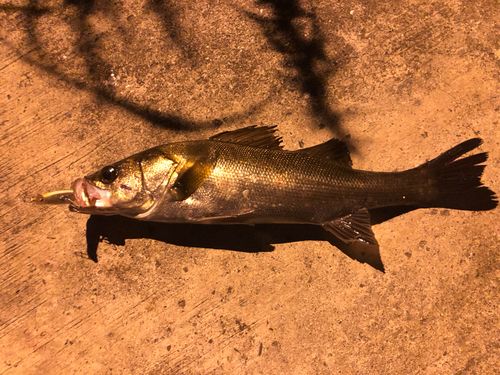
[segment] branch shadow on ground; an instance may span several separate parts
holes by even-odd
[[[22,58],[55,78],[80,90],[84,90],[94,95],[97,100],[118,106],[144,119],[153,125],[168,129],[189,131],[203,129],[216,128],[223,123],[218,119],[203,121],[193,121],[187,118],[155,109],[150,105],[142,105],[132,100],[117,96],[112,87],[103,85],[112,70],[112,62],[104,60],[100,54],[103,33],[96,29],[89,19],[97,14],[104,14],[117,23],[115,27],[127,29],[117,20],[123,18],[116,3],[98,2],[94,0],[64,0],[62,6],[48,7],[35,0],[25,6],[0,5],[2,11],[18,13],[17,22],[21,22],[26,33],[30,49],[33,53]],[[310,97],[311,114],[320,121],[320,127],[329,127],[336,136],[344,140],[345,134],[341,127],[339,115],[333,111],[327,101],[327,79],[338,70],[338,64],[327,56],[325,49],[326,42],[315,13],[304,9],[297,0],[258,0],[257,5],[272,7],[274,17],[266,18],[254,13],[243,12],[259,25],[272,48],[285,57],[285,65],[295,70],[292,80],[298,83],[301,91]],[[76,51],[85,63],[86,76],[76,77],[65,70],[65,64],[53,56],[37,33],[37,27],[42,16],[64,12],[64,7],[76,13],[63,19],[77,37]],[[157,15],[161,22],[165,38],[171,41],[181,52],[183,59],[190,60],[196,67],[198,54],[195,47],[191,45],[188,35],[179,22],[180,12],[178,5],[171,1],[148,0],[147,7]],[[269,97],[239,113],[227,113],[222,116],[228,123],[256,112],[260,106],[264,106],[278,92],[270,92]]]
[[[87,253],[89,258],[96,262],[98,261],[97,251],[100,242],[105,241],[118,246],[124,246],[127,239],[147,238],[178,246],[205,248],[253,253],[274,251],[274,245],[278,244],[305,241],[327,241],[352,259],[368,264],[379,271],[384,272],[384,267],[380,255],[378,246],[362,244],[347,245],[317,225],[261,224],[253,226],[243,225],[210,225],[188,224],[172,224],[140,221],[119,216],[102,216],[92,215],[87,222]]]
[[[341,139],[345,139],[345,133],[342,129],[339,114],[335,113],[327,101],[327,78],[337,72],[338,64],[327,56],[325,49],[325,40],[315,13],[302,8],[297,0],[259,0],[256,4],[272,7],[273,17],[266,17],[250,12],[244,12],[248,17],[258,23],[273,49],[283,55],[285,59],[285,66],[293,68],[296,73],[292,80],[297,81],[302,93],[308,95],[310,99],[310,107],[312,115],[320,121],[320,128],[327,126]]]
[[[84,61],[86,76],[76,76],[66,69],[66,65],[53,56],[53,52],[48,50],[43,40],[39,36],[37,30],[40,17],[50,14],[56,14],[64,11],[59,7],[50,7],[42,5],[37,1],[33,0],[29,5],[23,6],[8,4],[0,5],[0,9],[10,14],[15,13],[19,15],[15,21],[19,23],[18,28],[26,33],[27,44],[23,48],[29,47],[29,53],[22,54],[20,58],[41,70],[57,80],[79,90],[85,91],[93,95],[97,101],[106,103],[120,107],[133,114],[142,118],[154,126],[166,129],[182,131],[194,131],[202,129],[216,129],[225,122],[231,123],[256,112],[270,101],[272,97],[277,96],[278,90],[271,90],[268,96],[257,103],[250,104],[247,109],[236,113],[227,113],[220,116],[224,121],[220,119],[212,119],[205,121],[194,121],[185,117],[155,109],[147,105],[142,105],[130,99],[118,96],[112,86],[102,83],[107,81],[112,70],[112,63],[103,59],[100,53],[102,33],[96,30],[89,18],[99,12],[120,18],[112,13],[117,10],[112,9],[114,3],[100,3],[93,0],[64,0],[63,7],[70,9],[76,9],[76,16],[64,19],[77,37],[76,49],[78,56]],[[160,18],[167,38],[171,38],[181,51],[184,58],[196,60],[196,51],[182,36],[186,34],[176,20],[176,7],[170,2],[165,3],[155,0],[149,0],[148,5]],[[15,50],[20,49],[6,40],[4,42]]]
[[[148,0],[147,3],[150,8],[155,12],[161,21],[164,30],[168,39],[172,41],[181,52],[184,59],[195,63],[191,66],[196,66],[199,59],[199,53],[193,45],[189,41],[187,36],[188,34],[180,27],[180,23],[178,22],[179,14],[178,6],[179,4],[171,0]]]

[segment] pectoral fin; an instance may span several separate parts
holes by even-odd
[[[213,157],[206,156],[199,159],[194,162],[186,162],[179,173],[177,178],[170,189],[170,194],[174,200],[180,201],[186,199],[191,195],[204,183],[206,179],[212,172],[215,165],[216,159]]]
[[[378,244],[371,228],[370,215],[366,208],[363,208],[355,212],[344,217],[322,224],[323,228],[330,232],[343,241],[347,243],[359,242],[363,242],[374,245]]]

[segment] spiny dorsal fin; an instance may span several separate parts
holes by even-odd
[[[322,224],[323,228],[330,232],[343,241],[347,243],[360,242],[376,245],[377,243],[373,232],[371,228],[370,215],[366,208],[363,208],[355,212],[339,219],[328,222]]]
[[[349,151],[345,143],[337,139],[333,138],[328,141],[318,145],[303,149],[295,151],[296,152],[303,153],[319,158],[326,159],[331,161],[338,162],[351,167],[352,163]]]
[[[232,131],[228,131],[217,134],[208,139],[212,140],[235,143],[255,147],[278,150],[282,148],[281,144],[282,138],[275,135],[277,126],[267,126],[257,127],[256,125]]]
[[[215,158],[211,158],[207,156],[199,159],[194,162],[188,162],[184,165],[179,173],[179,177],[175,181],[170,189],[170,193],[174,200],[180,201],[186,199],[198,189],[212,172],[215,165]]]

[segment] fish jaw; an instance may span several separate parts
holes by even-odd
[[[91,184],[84,178],[80,178],[75,180],[73,184],[74,198],[73,205],[79,208],[88,208],[92,207],[99,208],[111,208],[112,204],[110,200],[110,190],[101,189]]]

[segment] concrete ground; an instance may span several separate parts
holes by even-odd
[[[225,1],[203,0],[193,2],[117,0],[17,1],[0,0],[0,275],[0,374],[500,374],[500,209],[487,212],[467,212],[439,209],[420,209],[374,225],[385,274],[342,253],[319,229],[287,226],[225,227],[147,224],[116,218],[89,217],[70,212],[65,206],[42,207],[27,203],[31,195],[70,187],[73,180],[121,158],[161,143],[205,138],[215,133],[254,124],[277,125],[288,150],[309,146],[337,137],[347,142],[356,168],[389,172],[413,167],[471,137],[485,139],[479,150],[491,152],[482,181],[500,193],[500,6],[497,0],[379,1]]]

